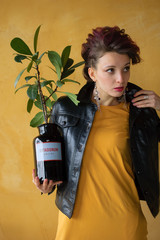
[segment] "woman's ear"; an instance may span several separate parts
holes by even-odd
[[[88,69],[88,74],[91,79],[95,82],[96,81],[95,74],[95,69],[91,67],[89,68]]]

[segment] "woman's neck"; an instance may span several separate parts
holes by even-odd
[[[109,96],[103,97],[105,96],[101,96],[100,101],[99,99],[99,103],[100,105],[109,106],[118,105],[119,103],[117,99],[117,98]],[[97,103],[95,99],[94,98],[94,94],[92,97],[92,101],[95,103]]]
[[[102,101],[100,98],[100,105],[109,106],[118,105],[119,103],[117,99],[118,98],[110,98],[106,99],[102,99]]]

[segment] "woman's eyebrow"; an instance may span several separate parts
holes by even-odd
[[[129,62],[125,64],[125,66],[128,65],[130,65],[130,62]]]
[[[108,68],[115,67],[117,66],[113,65],[105,65],[104,67]],[[128,62],[123,66],[130,65],[130,62]]]

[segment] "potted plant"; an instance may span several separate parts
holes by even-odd
[[[74,65],[74,60],[70,56],[71,46],[66,46],[63,50],[61,56],[55,51],[46,51],[40,54],[37,48],[38,38],[41,25],[35,31],[33,44],[34,48],[34,52],[32,52],[26,43],[22,39],[17,37],[13,39],[10,44],[12,48],[16,51],[15,55],[14,60],[18,63],[26,64],[26,67],[20,72],[15,81],[14,85],[16,89],[15,93],[19,91],[20,89],[27,88],[28,101],[27,104],[27,112],[31,112],[33,106],[37,107],[39,110],[30,123],[30,127],[38,127],[40,135],[34,139],[35,165],[37,172],[38,176],[42,182],[46,178],[51,179],[55,181],[63,180],[64,176],[64,157],[63,138],[62,133],[60,129],[57,125],[49,123],[53,105],[57,99],[57,93],[64,94],[68,96],[77,106],[78,102],[77,97],[74,93],[58,91],[62,86],[69,82],[80,84],[80,83],[76,81],[69,78],[68,77],[74,72],[77,67],[81,66],[85,62],[80,62]],[[53,73],[54,77],[56,77],[56,80],[54,79],[49,80],[41,76],[40,67],[42,63],[42,59],[47,56],[50,64],[49,68]],[[17,88],[17,83],[18,85],[20,79],[25,72],[28,74],[24,77],[25,84]]]

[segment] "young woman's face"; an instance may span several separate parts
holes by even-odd
[[[114,98],[121,97],[127,85],[130,75],[130,58],[125,54],[119,54],[115,52],[106,52],[98,61],[96,67],[96,69],[92,68],[89,68],[88,72],[92,80],[96,82],[96,85],[101,98],[111,97]]]

